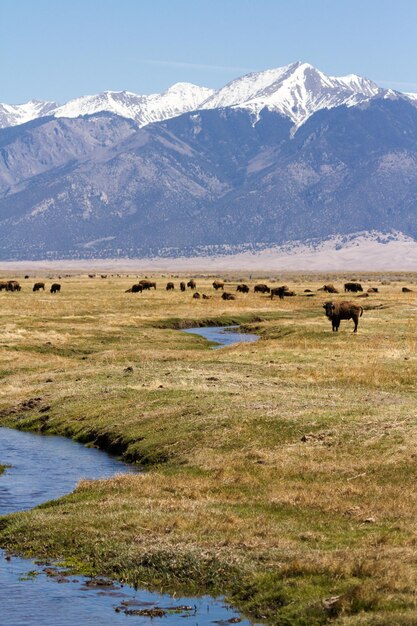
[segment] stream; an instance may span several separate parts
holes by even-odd
[[[222,625],[239,622],[244,626],[252,624],[221,599],[215,599],[208,596],[194,597],[176,597],[133,588],[101,579],[97,582],[83,576],[63,575],[53,563],[43,563],[8,555],[0,548],[0,626],[72,626],[130,624],[135,625],[172,626],[186,623],[191,626]],[[0,476],[0,515],[26,510],[47,501],[61,497],[74,489],[81,478],[95,479],[110,477],[119,473],[133,473],[137,470],[102,451],[84,446],[64,437],[47,436],[0,427],[0,463],[10,466]],[[259,337],[233,332],[228,332],[221,327],[186,329],[225,346],[243,341],[254,341]],[[153,617],[132,613],[153,611]]]

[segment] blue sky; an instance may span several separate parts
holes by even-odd
[[[328,74],[337,75],[355,73],[371,78],[383,86],[405,91],[417,91],[417,0],[53,0],[0,0],[0,102],[19,103],[33,98],[55,100],[62,103],[74,97],[106,90],[127,90],[143,94],[162,91],[175,82],[185,81],[216,88],[245,73],[280,66],[299,60],[309,62]]]

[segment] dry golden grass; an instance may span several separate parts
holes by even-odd
[[[416,624],[416,455],[417,293],[401,293],[402,286],[415,287],[417,275],[360,275],[364,287],[378,286],[380,293],[356,301],[366,309],[354,336],[352,322],[342,322],[339,333],[332,333],[321,304],[328,299],[356,300],[356,294],[326,295],[316,289],[329,281],[340,287],[351,276],[286,274],[277,278],[277,284],[287,284],[300,295],[283,301],[252,293],[226,303],[212,290],[210,277],[197,277],[198,291],[212,295],[211,300],[192,300],[190,292],[165,292],[165,282],[181,278],[157,277],[158,290],[140,294],[123,293],[138,279],[134,277],[95,278],[73,276],[62,280],[62,294],[32,293],[25,281],[22,293],[0,293],[2,329],[0,406],[3,424],[61,434],[123,453],[126,459],[146,465],[146,473],[95,482],[83,481],[74,493],[56,503],[1,520],[0,545],[38,555],[62,557],[82,570],[108,574],[134,583],[224,592],[253,615],[276,624]],[[193,322],[202,323],[238,321],[261,336],[260,342],[212,351],[202,338],[175,330]],[[241,277],[247,282],[270,282],[270,278],[228,276],[230,292]],[[40,396],[37,407],[25,411],[22,402]],[[313,289],[313,298],[303,293],[305,288]]]

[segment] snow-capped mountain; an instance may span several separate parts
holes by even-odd
[[[188,83],[177,83],[161,94],[141,95],[126,91],[118,92],[108,91],[101,94],[81,97],[70,101],[66,104],[55,109],[51,114],[57,117],[75,118],[84,115],[89,115],[104,111],[116,114],[136,121],[140,127],[153,122],[165,120],[199,108],[202,102],[212,95],[213,90]]]
[[[0,102],[0,128],[19,125],[40,117],[43,117],[51,114],[58,106],[56,102],[32,100],[26,103],[17,105],[1,104]]]
[[[350,108],[364,103],[375,97],[392,98],[404,98],[417,107],[417,94],[404,94],[380,87],[372,81],[353,74],[339,77],[329,76],[307,63],[297,62],[283,67],[248,74],[232,81],[222,88],[215,90],[188,83],[177,83],[161,94],[141,95],[126,91],[107,91],[99,94],[79,97],[61,106],[53,102],[32,101],[21,105],[0,104],[0,128],[17,125],[47,115],[72,118],[104,112],[108,112],[133,120],[140,126],[173,118],[185,113],[203,109],[238,108],[249,110],[256,120],[264,107],[291,120],[296,129],[317,111],[344,105]]]
[[[309,64],[297,62],[280,68],[249,74],[230,82],[223,88],[217,91],[203,103],[202,108],[217,108],[232,107],[250,109],[257,117],[263,108],[279,113],[289,118],[298,126],[305,122],[312,114],[322,109],[330,109],[340,105],[355,106],[378,95],[385,95],[390,92],[379,87],[372,81],[353,74],[340,77],[332,77],[321,72]]]

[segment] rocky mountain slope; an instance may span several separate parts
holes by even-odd
[[[28,123],[0,130],[0,228],[1,259],[71,258],[207,254],[241,249],[250,250],[295,240],[320,239],[362,231],[398,231],[417,239],[417,108],[407,97],[380,89],[371,82],[351,77],[328,82],[324,75],[303,63],[233,81],[222,93],[212,94],[196,109],[147,125],[129,116],[100,111],[87,115],[41,117]],[[281,108],[295,102],[288,110]]]

